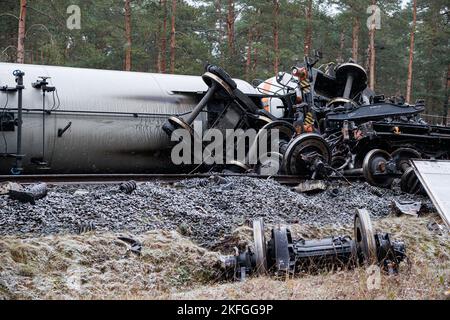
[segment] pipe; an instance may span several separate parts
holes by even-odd
[[[17,124],[18,128],[17,135],[17,139],[16,158],[15,167],[11,170],[14,175],[19,175],[23,172],[22,163],[23,156],[22,153],[22,111],[23,97],[22,92],[24,88],[23,81],[23,77],[25,73],[19,70],[14,70],[13,74],[16,78],[16,83],[17,83],[16,87],[18,91],[18,115]]]
[[[362,173],[364,173],[362,168],[357,169],[347,170],[343,172],[344,176],[359,176],[364,174]]]
[[[185,121],[188,125],[191,125],[202,111],[205,106],[209,101],[215,93],[217,88],[217,83],[213,81],[212,85],[203,98],[188,117]]]
[[[346,85],[345,88],[343,97],[347,99],[351,98],[350,97],[351,92],[353,85],[354,79],[353,75],[349,75],[347,79]]]

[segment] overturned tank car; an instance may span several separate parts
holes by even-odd
[[[187,116],[201,99],[208,87],[200,77],[100,70],[34,65],[20,65],[8,63],[0,63],[0,174],[74,174],[107,173],[174,173],[180,169],[170,161],[170,140],[161,128],[170,116]],[[236,84],[244,94],[255,94],[256,90],[250,84],[236,79]],[[206,124],[208,117],[203,112],[198,118]]]

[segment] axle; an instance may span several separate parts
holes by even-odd
[[[264,236],[264,227],[261,219],[254,222],[254,235],[255,241],[253,250],[249,249],[246,251],[237,253],[235,257],[229,257],[225,259],[227,267],[235,271],[235,277],[242,279],[249,275],[256,274],[265,274],[269,271],[277,275],[282,275],[315,271],[323,269],[350,268],[360,265],[367,265],[376,264],[390,274],[396,274],[400,263],[405,259],[405,244],[401,241],[392,241],[388,233],[374,233],[368,212],[359,209],[355,217],[353,240],[350,236],[336,236],[322,239],[310,240],[301,239],[293,240],[290,229],[283,227],[277,227],[271,230],[271,239],[266,244]]]

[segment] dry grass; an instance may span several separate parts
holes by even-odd
[[[427,224],[432,218],[414,218],[406,217],[385,219],[376,223],[377,229],[389,232],[406,241],[408,253],[413,265],[410,270],[403,264],[399,275],[394,277],[383,276],[381,290],[369,291],[366,284],[368,276],[364,269],[359,269],[314,275],[304,275],[281,280],[266,278],[257,278],[241,283],[218,283],[221,272],[218,254],[206,251],[175,232],[151,232],[137,237],[143,244],[142,257],[127,252],[127,246],[111,234],[86,234],[82,236],[68,236],[22,239],[7,237],[0,240],[0,298],[7,299],[445,299],[450,283],[450,249],[448,234],[441,235],[428,231]],[[319,229],[308,227],[292,226],[294,238],[303,237],[307,238],[327,236],[333,234],[351,234],[351,230]],[[222,251],[229,251],[235,245],[243,245],[250,239],[251,229],[241,228],[223,242]]]

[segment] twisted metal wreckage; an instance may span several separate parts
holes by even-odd
[[[410,159],[450,159],[450,128],[428,125],[419,117],[425,110],[424,101],[418,100],[415,105],[410,105],[400,98],[387,98],[373,93],[367,86],[367,74],[361,66],[351,62],[338,65],[327,65],[326,70],[314,68],[320,58],[313,60],[306,58],[303,66],[293,68],[292,74],[282,73],[258,86],[259,93],[255,95],[242,94],[236,84],[224,70],[215,66],[207,66],[203,79],[209,86],[208,92],[190,115],[186,118],[171,116],[163,128],[169,136],[179,128],[189,130],[193,136],[192,123],[203,110],[212,115],[209,121],[210,128],[255,128],[261,131],[280,130],[278,153],[262,157],[256,166],[243,161],[235,161],[226,168],[237,173],[252,172],[261,173],[261,168],[273,165],[273,161],[277,161],[275,168],[281,168],[276,174],[292,175],[315,179],[333,176],[364,176],[369,183],[375,186],[389,188],[395,178],[400,178],[403,192],[418,193],[421,187],[411,166]],[[249,154],[255,150],[254,143],[249,149]],[[212,170],[207,167],[203,170]]]
[[[14,64],[0,64],[0,82],[14,69],[16,86],[0,85],[0,92],[6,95],[6,102],[0,114],[0,132],[5,143],[5,150],[0,156],[0,174],[33,174],[37,172],[56,173],[165,173],[184,171],[249,173],[260,174],[268,167],[278,168],[273,174],[296,176],[309,179],[325,179],[329,177],[362,176],[372,185],[389,188],[396,178],[400,178],[403,192],[418,193],[422,188],[411,163],[412,159],[450,159],[450,128],[429,125],[420,118],[425,108],[423,100],[410,105],[400,98],[389,98],[373,93],[367,86],[367,74],[361,66],[352,62],[315,68],[321,56],[317,55],[314,59],[306,58],[303,64],[293,68],[292,73],[280,73],[274,78],[251,85],[241,80],[234,80],[220,67],[208,65],[202,77],[163,75],[41,66],[22,65],[19,71]],[[405,245],[401,242],[391,241],[388,234],[373,232],[367,211],[359,211],[356,216],[354,240],[349,237],[335,237],[319,240],[293,240],[290,231],[283,227],[273,228],[269,242],[265,242],[263,221],[254,221],[254,248],[223,259],[235,277],[242,278],[249,274],[275,269],[278,273],[295,272],[311,266],[350,265],[363,262],[378,263],[391,273],[396,273],[399,264],[405,257]],[[194,121],[202,121],[204,129],[219,129],[226,134],[227,129],[255,129],[259,136],[277,131],[277,152],[271,151],[256,164],[246,162],[257,148],[255,143],[247,146],[245,160],[235,160],[221,164],[179,167],[170,162],[170,152],[174,144],[169,139],[177,129],[185,129],[193,138],[196,134],[193,126]],[[24,83],[25,74],[34,79],[29,89]]]
[[[418,101],[413,105],[406,104],[401,98],[389,98],[373,93],[367,86],[367,74],[362,67],[352,62],[315,68],[319,60],[318,54],[313,61],[309,58],[290,73],[281,73],[273,78],[253,86],[241,80],[234,80],[220,67],[208,65],[205,74],[201,77],[137,73],[29,65],[22,65],[20,71],[15,64],[0,63],[0,94],[6,102],[0,113],[0,133],[4,142],[4,151],[0,155],[0,174],[71,173],[156,173],[229,171],[239,173],[262,173],[267,166],[281,169],[274,174],[304,177],[313,179],[334,176],[363,176],[370,184],[381,187],[390,187],[395,178],[401,178],[403,191],[415,193],[421,188],[410,164],[409,159],[450,159],[450,128],[429,125],[420,118],[425,108],[424,101]],[[224,160],[225,165],[177,166],[171,161],[171,151],[174,145],[170,138],[175,129],[184,129],[195,137],[193,121],[202,121],[204,130],[219,129],[227,136],[227,129],[253,129],[260,135],[278,130],[277,148],[273,153],[268,145],[267,157],[259,155],[258,164],[249,163],[250,156],[258,149],[256,142],[247,146],[245,159]],[[7,85],[12,69],[16,80],[16,86]]]

